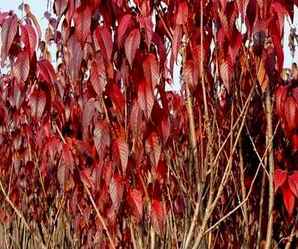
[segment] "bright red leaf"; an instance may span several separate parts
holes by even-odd
[[[296,197],[297,199],[298,197],[298,173],[296,170],[296,172],[290,175],[289,174],[288,181],[289,187],[292,192]]]
[[[293,213],[295,202],[295,197],[288,184],[285,184],[282,188],[283,199],[284,203],[285,206],[289,216],[291,217]]]
[[[280,169],[276,169],[274,173],[274,181],[275,191],[277,191],[279,187],[281,187],[285,182],[287,178],[287,171],[284,171]]]

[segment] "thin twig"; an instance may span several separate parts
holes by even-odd
[[[266,108],[267,130],[266,138],[267,146],[269,146],[268,165],[269,163],[269,192],[268,209],[268,213],[269,219],[268,217],[267,233],[266,240],[265,249],[270,249],[271,247],[272,240],[273,226],[273,218],[274,196],[274,188],[273,184],[274,170],[274,162],[273,147],[273,143],[272,139],[273,135],[272,128],[272,110],[271,95],[269,87],[266,92],[266,98],[265,102]]]

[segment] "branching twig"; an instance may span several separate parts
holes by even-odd
[[[267,127],[266,142],[269,149],[268,161],[269,167],[269,194],[268,213],[269,217],[268,218],[267,233],[266,240],[265,249],[270,249],[271,247],[273,224],[273,217],[274,195],[274,188],[273,184],[274,170],[274,162],[273,147],[273,143],[272,139],[273,135],[272,128],[272,107],[270,90],[268,89],[267,88],[266,95],[266,104],[265,102],[266,110]]]

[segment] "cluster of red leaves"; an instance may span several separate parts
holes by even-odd
[[[298,89],[293,83],[288,85],[282,85],[278,87],[275,94],[276,100],[276,112],[280,119],[285,136],[289,139],[292,153],[296,153],[298,150],[298,135],[297,131],[298,127]],[[297,198],[298,174],[294,172],[289,176],[287,171],[283,171],[280,169],[276,169],[274,179],[276,192],[280,186],[281,187],[284,203],[288,213],[291,217],[294,210],[295,202],[295,195]],[[277,150],[277,161],[281,162],[283,167],[287,169],[287,159],[285,154],[281,150]],[[295,165],[293,168],[296,169]]]
[[[288,86],[279,86],[276,91],[276,111],[281,120],[283,129],[284,129],[286,135],[291,142],[292,149],[294,152],[298,151],[298,131],[297,133],[298,125],[298,87]]]
[[[217,78],[231,96],[234,82],[232,76],[243,60],[239,59],[245,49],[245,42],[253,37],[256,58],[262,54],[264,43],[261,38],[264,33],[272,38],[274,59],[263,61],[257,65],[259,83],[265,90],[273,71],[281,71],[283,63],[282,40],[284,16],[293,16],[294,1],[275,0],[266,2],[254,0],[222,1],[176,0],[157,1],[141,0],[129,1],[113,0],[109,1],[93,0],[80,1],[74,0],[54,0],[54,17],[48,14],[49,24],[45,43],[56,43],[58,64],[54,66],[45,53],[37,54],[37,48],[42,46],[40,28],[28,5],[25,6],[26,17],[21,20],[12,12],[0,13],[1,39],[1,64],[11,69],[8,74],[1,77],[0,116],[1,125],[0,130],[0,176],[9,187],[8,194],[13,203],[24,210],[25,216],[38,220],[44,220],[57,195],[61,194],[65,200],[64,208],[72,218],[75,232],[84,236],[82,241],[91,246],[93,237],[101,246],[108,243],[103,232],[104,228],[95,213],[84,187],[88,188],[100,213],[104,217],[108,230],[119,244],[132,243],[126,236],[129,230],[126,219],[145,226],[150,223],[159,234],[163,234],[168,213],[179,216],[185,211],[180,181],[189,186],[193,183],[193,176],[186,174],[189,161],[189,130],[188,117],[184,101],[185,95],[165,90],[167,83],[171,83],[174,66],[180,54],[182,58],[182,80],[189,86],[194,101],[195,123],[202,112],[202,91],[199,83],[202,76],[206,78],[208,104],[212,106],[212,93]],[[290,133],[294,128],[293,116],[297,119],[294,97],[288,97],[281,105],[291,106],[285,118]],[[242,35],[236,24],[239,16],[248,31]],[[280,186],[287,183],[293,194],[298,194],[293,185],[285,180],[278,181]],[[172,160],[178,165],[180,175],[172,174],[173,169]],[[211,62],[218,67],[216,76],[209,66]],[[286,202],[289,213],[293,210],[292,203]],[[206,137],[202,129],[197,142]],[[214,41],[216,45],[216,56],[211,48]]]
[[[275,191],[277,191],[280,187],[282,192],[284,203],[285,206],[290,217],[291,216],[292,216],[294,210],[295,202],[295,197],[298,198],[298,173],[297,171],[290,175],[288,175],[288,172],[276,168],[274,177]]]

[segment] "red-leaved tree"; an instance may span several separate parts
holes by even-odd
[[[49,23],[44,33],[27,3],[22,5],[24,17],[20,18],[13,12],[0,12],[1,42],[0,113],[0,186],[1,194],[0,219],[4,238],[0,243],[0,248],[181,248],[185,249],[210,248],[294,248],[298,246],[296,237],[297,215],[295,202],[298,197],[298,80],[283,81],[281,75],[284,59],[282,43],[285,17],[292,22],[296,0],[76,0],[54,0],[51,11],[44,13]]]

